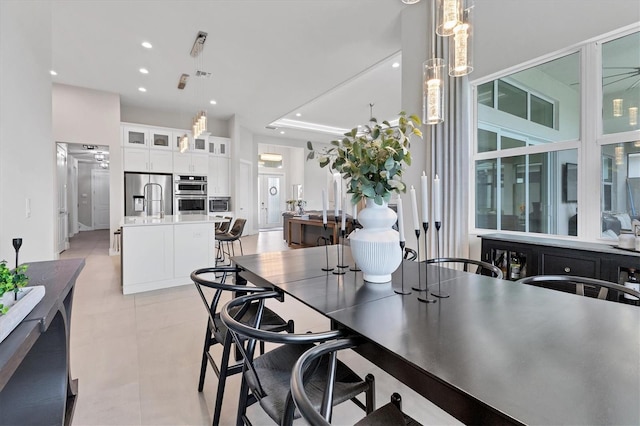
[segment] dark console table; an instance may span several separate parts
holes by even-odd
[[[61,260],[29,263],[28,275],[30,286],[45,285],[45,296],[0,345],[0,424],[5,425],[47,424],[58,425],[67,425],[71,424],[77,393],[77,380],[71,379],[69,368],[69,344],[71,312],[74,286],[77,278],[84,266],[84,259]]]
[[[317,240],[321,237],[325,237],[330,239],[330,244],[336,244],[338,241],[341,223],[341,217],[338,217],[338,222],[336,222],[333,212],[328,213],[327,229],[325,232],[322,220],[322,212],[314,211],[309,211],[303,216],[298,216],[291,212],[287,212],[283,213],[283,239],[287,242],[290,247],[300,248],[301,247],[310,247],[325,244]],[[353,229],[353,221],[350,215],[347,215],[345,226],[347,236]]]
[[[541,275],[575,275],[601,279],[612,282],[623,283],[627,278],[630,268],[640,272],[640,252],[625,250],[609,245],[572,240],[566,240],[525,235],[498,234],[479,235],[482,240],[482,260],[496,264],[503,255],[507,258],[507,269],[505,278],[512,278],[508,259],[515,255],[521,262],[526,276]]]

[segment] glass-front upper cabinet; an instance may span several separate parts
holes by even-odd
[[[171,142],[172,136],[172,132],[163,130],[155,129],[150,130],[151,148],[165,149],[172,150]]]
[[[145,147],[149,146],[149,129],[144,127],[128,126],[123,126],[123,146],[136,147]]]
[[[640,129],[638,121],[638,109],[640,105],[640,32],[636,32],[607,42],[602,44],[602,111],[603,133],[608,134],[632,131]]]

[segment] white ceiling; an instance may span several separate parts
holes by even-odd
[[[370,113],[369,104],[374,103],[373,114],[377,119],[393,119],[400,108],[401,68],[391,68],[391,63],[400,61],[400,14],[405,5],[399,0],[273,0],[129,1],[98,0],[86,1],[57,0],[53,3],[52,24],[53,67],[57,72],[53,82],[118,93],[123,106],[176,113],[186,128],[198,110],[205,109],[210,117],[225,120],[236,114],[244,127],[261,134],[328,141],[331,135],[313,135],[286,129],[285,136],[264,127],[281,117],[342,128],[350,128],[367,121]],[[203,53],[194,60],[189,53],[199,30],[208,33]],[[184,72],[191,76],[184,92],[176,88],[179,78]],[[195,69],[211,72],[210,79],[196,79]],[[153,49],[143,49],[142,41],[152,42]],[[147,68],[150,74],[144,75],[137,70]],[[140,86],[147,88],[146,94],[138,91]],[[214,107],[208,103],[211,99],[218,101]]]

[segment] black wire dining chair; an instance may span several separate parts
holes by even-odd
[[[454,265],[462,265],[464,271],[479,274],[492,276],[495,278],[504,279],[503,273],[500,268],[487,262],[472,259],[462,258],[450,258],[446,257],[444,258],[434,258],[425,260],[429,264],[439,264],[444,263]]]
[[[224,293],[232,294],[236,293],[249,294],[271,291],[271,289],[249,286],[244,283],[229,284],[225,281],[232,276],[236,275],[236,281],[241,280],[237,277],[238,267],[211,267],[192,271],[191,278],[207,310],[208,318],[204,343],[198,387],[198,391],[202,393],[208,362],[218,377],[217,391],[213,419],[213,425],[219,424],[226,381],[227,377],[241,372],[243,363],[239,362],[229,365],[232,339],[221,319],[218,307],[221,298]],[[262,319],[261,328],[275,332],[285,331],[291,333],[295,330],[293,321],[286,321],[268,308],[264,308],[260,314]],[[222,355],[219,366],[215,361],[210,350],[213,345],[223,345]],[[248,309],[239,320],[245,322],[251,322],[257,314],[256,309]],[[214,290],[213,294],[205,293],[205,288]],[[264,353],[264,345],[261,345],[261,353]]]
[[[302,354],[318,343],[334,340],[343,336],[343,331],[335,330],[317,333],[295,334],[275,333],[258,328],[262,321],[262,311],[266,300],[281,298],[281,293],[275,292],[247,295],[232,300],[223,307],[221,317],[241,352],[244,363],[243,375],[238,406],[237,425],[252,425],[245,412],[248,406],[257,402],[268,415],[279,425],[291,425],[294,419],[300,416],[291,397],[290,388],[291,373],[295,363]],[[315,401],[322,397],[322,392],[318,389],[324,389],[327,382],[328,367],[335,367],[335,372],[332,372],[334,392],[331,404],[336,405],[349,399],[368,413],[372,412],[375,406],[375,381],[373,375],[367,375],[364,380],[342,362],[332,363],[325,357],[315,365],[308,378],[312,392],[311,398]],[[280,346],[254,358],[255,346],[257,341],[280,344]],[[254,323],[244,323],[237,319],[254,306],[258,306]],[[355,397],[365,392],[365,400],[364,404]]]
[[[536,276],[531,276],[520,279],[516,283],[533,285],[583,296],[612,301],[619,302],[640,306],[640,292],[618,284],[594,278],[564,275],[538,275]]]

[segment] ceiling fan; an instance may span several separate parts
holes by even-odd
[[[603,86],[607,86],[627,80],[632,79],[629,86],[624,90],[627,91],[632,89],[640,84],[640,67],[604,67],[604,69],[619,70],[623,70],[620,72],[606,76],[603,76]]]

